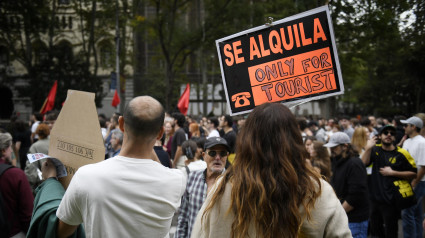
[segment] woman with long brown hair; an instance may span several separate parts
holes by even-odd
[[[322,142],[318,141],[314,141],[309,149],[310,156],[310,160],[312,165],[322,176],[322,178],[329,182],[332,173],[331,172],[331,162],[329,152],[327,148],[323,146],[325,144]]]
[[[347,217],[331,186],[306,164],[308,154],[303,142],[295,117],[285,105],[275,103],[271,104],[267,103],[255,108],[247,119],[243,128],[238,136],[234,163],[217,182],[216,187],[212,189],[198,215],[192,233],[192,237],[230,237],[234,238],[255,237],[273,238],[278,237],[351,237]]]

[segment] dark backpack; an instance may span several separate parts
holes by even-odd
[[[0,232],[0,237],[9,237],[10,227],[10,225],[8,221],[6,206],[5,202],[2,195],[1,190],[0,191],[0,228],[1,234]],[[4,172],[10,168],[11,168],[14,166],[5,164],[0,164],[0,179]]]

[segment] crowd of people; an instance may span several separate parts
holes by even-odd
[[[329,118],[297,117],[284,105],[275,103],[258,106],[249,115],[209,117],[185,116],[179,112],[168,114],[158,101],[148,96],[143,96],[132,99],[125,108],[123,114],[115,113],[109,118],[99,114],[100,132],[105,144],[105,161],[80,167],[65,191],[56,177],[56,168],[49,159],[30,164],[25,156],[29,153],[48,153],[50,132],[59,112],[51,112],[43,116],[35,112],[28,124],[14,117],[9,125],[0,132],[0,224],[3,237],[142,237],[169,237],[173,216],[177,221],[174,237],[398,237],[398,219],[402,220],[404,237],[422,237],[423,225],[422,199],[425,194],[425,114],[417,114],[411,117],[375,118],[374,116]],[[1,222],[1,213],[6,214],[7,222]]]

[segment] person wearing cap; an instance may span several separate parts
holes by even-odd
[[[230,148],[228,145],[226,140],[220,137],[211,137],[206,140],[202,154],[203,157],[208,167],[204,170],[193,171],[189,174],[187,182],[186,190],[182,198],[182,202],[179,213],[177,229],[174,238],[185,238],[190,237],[193,226],[198,212],[202,206],[208,193],[214,184],[218,176],[219,176],[225,171],[225,167]]]
[[[367,237],[369,210],[370,212],[367,185],[367,176],[365,167],[361,160],[360,160],[350,144],[351,140],[347,134],[343,132],[337,132],[331,136],[329,142],[323,146],[330,148],[331,152],[332,171],[331,184],[335,191],[335,192],[348,216],[349,223],[349,227],[352,233],[353,237]]]
[[[402,211],[403,231],[404,237],[422,237],[423,232],[422,223],[423,218],[422,211],[422,199],[425,194],[425,138],[419,134],[421,129],[423,126],[423,121],[418,117],[414,116],[404,120],[399,120],[404,126],[405,133],[409,138],[403,144],[403,149],[407,150],[413,158],[417,167],[417,173],[416,177],[412,180],[411,184],[414,189],[415,194],[417,198],[417,204],[413,206]]]
[[[369,192],[372,207],[370,220],[371,232],[371,236],[384,237],[397,237],[398,233],[398,219],[400,214],[400,210],[396,205],[393,199],[394,191],[392,188],[395,180],[410,180],[416,178],[416,167],[415,162],[407,150],[394,146],[396,132],[396,128],[391,125],[385,125],[379,129],[378,135],[382,143],[376,144],[379,138],[375,136],[369,139],[361,159],[366,166],[373,164],[369,186],[370,186]]]

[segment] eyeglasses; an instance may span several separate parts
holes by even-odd
[[[226,151],[216,151],[212,150],[207,153],[207,154],[212,157],[216,157],[216,156],[218,153],[220,157],[224,157],[227,156],[228,152]]]
[[[391,136],[395,136],[396,133],[394,132],[389,131],[385,131],[381,134],[387,135],[390,134]]]

